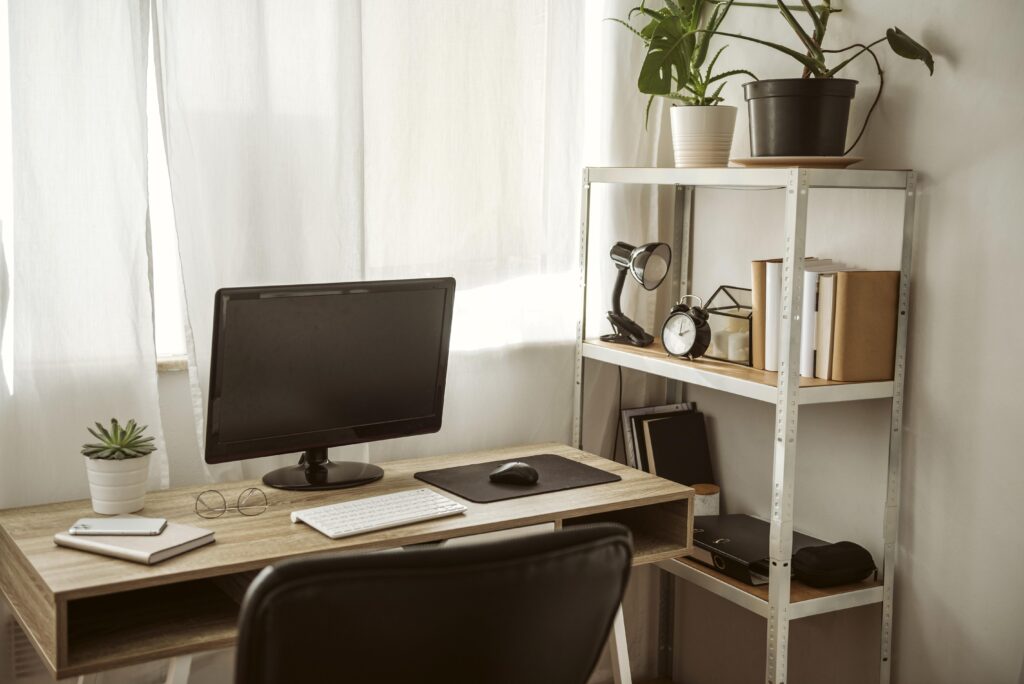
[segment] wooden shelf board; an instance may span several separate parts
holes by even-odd
[[[826,588],[811,587],[796,580],[791,580],[790,595],[790,608],[792,619],[872,603],[880,603],[882,598],[882,582],[872,579],[868,579],[861,582]],[[658,566],[684,579],[693,580],[695,573],[711,579],[714,587],[705,586],[722,597],[742,606],[750,608],[763,616],[767,616],[769,593],[768,585],[754,586],[737,580],[691,558],[679,557]],[[798,604],[809,602],[803,608]]]
[[[874,586],[881,586],[880,582],[869,580],[859,583],[828,588],[815,588],[802,583],[794,579],[791,583],[791,603],[796,603],[807,600],[827,597],[842,593]],[[681,558],[680,561],[689,566],[701,571],[759,598],[767,603],[769,593],[767,584],[758,586],[750,585],[730,577],[710,567],[690,558]]]
[[[658,338],[652,345],[642,348],[592,339],[584,340],[582,352],[584,357],[629,368],[774,404],[777,398],[778,373],[705,358],[692,361],[670,357]],[[848,383],[800,377],[799,402],[803,404],[885,398],[892,397],[893,384],[891,380],[874,382]]]

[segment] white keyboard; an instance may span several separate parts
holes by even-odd
[[[384,495],[376,496],[292,512],[291,519],[293,523],[301,521],[329,537],[335,539],[412,523],[464,513],[466,507],[429,489],[421,488]]]

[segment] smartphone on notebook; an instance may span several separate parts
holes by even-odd
[[[101,535],[124,536],[155,536],[161,534],[167,524],[167,520],[163,518],[150,518],[138,516],[122,516],[107,518],[82,518],[75,522],[68,531],[73,535]]]

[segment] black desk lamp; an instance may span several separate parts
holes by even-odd
[[[636,247],[623,242],[617,242],[610,251],[610,256],[618,270],[617,277],[612,296],[613,309],[607,315],[614,332],[600,337],[602,341],[624,343],[640,347],[649,346],[655,339],[637,323],[622,313],[620,301],[627,270],[643,288],[649,291],[657,288],[667,274],[671,258],[671,249],[666,243],[650,243]]]

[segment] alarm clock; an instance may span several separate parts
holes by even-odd
[[[708,321],[708,315],[703,309],[703,300],[695,295],[685,295],[670,311],[662,329],[661,338],[664,346],[669,355],[677,357],[686,357],[692,360],[702,356],[708,349],[711,339],[711,331]],[[701,304],[691,307],[683,302],[689,298],[697,299]]]

